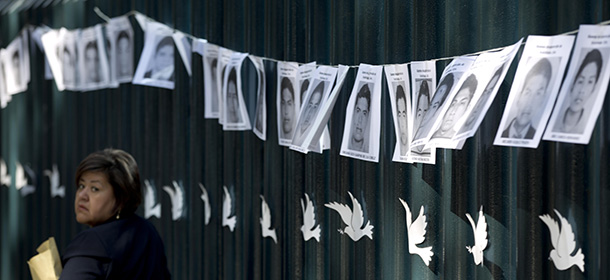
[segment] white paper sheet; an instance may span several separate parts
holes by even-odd
[[[424,117],[429,109],[431,98],[436,89],[436,64],[432,61],[411,62],[411,84],[412,116],[409,120],[410,138],[412,143],[416,130],[422,123]],[[422,149],[424,147],[413,148],[411,142],[407,158],[407,162],[416,162],[434,164],[436,156],[436,151],[434,148]],[[445,77],[442,75],[441,79]]]
[[[256,69],[257,73],[257,85],[256,112],[255,114],[253,131],[260,139],[264,141],[266,140],[267,124],[267,116],[266,93],[266,80],[264,64],[262,58],[257,56],[249,55],[249,58],[252,62]]]
[[[554,103],[575,37],[571,35],[559,35],[557,36],[529,36],[519,63],[503,115],[493,145],[520,147],[537,148]]]
[[[588,144],[597,119],[601,110],[607,90],[610,73],[609,67],[610,53],[610,26],[586,25],[581,25],[576,42],[570,66],[562,87],[554,110],[545,133],[543,139],[569,143]]]
[[[96,26],[84,29],[81,31],[79,40],[77,41],[79,62],[79,72],[83,74],[80,77],[80,90],[87,91],[110,87],[110,79],[108,62],[106,52],[105,42],[102,31],[101,25],[96,25]]]
[[[227,69],[227,65],[230,63],[231,57],[234,52],[232,50],[221,47],[218,48],[218,63],[217,74],[216,78],[218,87],[218,99],[219,105],[218,109],[219,119],[219,124],[224,125],[224,112],[223,114],[224,105],[223,94],[224,90],[223,85],[224,87],[223,81],[225,73]]]
[[[349,66],[339,65],[336,78],[336,82],[328,98],[324,101],[316,118],[312,125],[311,132],[313,133],[308,133],[304,141],[303,145],[308,147],[308,150],[313,151],[320,138],[323,144],[323,150],[330,146],[330,136],[327,125],[341,89],[349,70]]]
[[[381,101],[382,73],[383,67],[364,64],[360,64],[359,69],[346,110],[347,115],[344,130],[340,155],[373,162],[378,162],[379,158],[380,137],[381,125]]]
[[[392,160],[396,162],[408,162],[408,155],[410,143],[410,130],[409,123],[412,115],[411,110],[410,82],[407,63],[400,65],[388,65],[384,67],[384,70],[388,87],[388,92],[390,100],[392,114],[394,122],[394,129],[396,137],[396,143],[393,155]]]
[[[183,33],[179,31],[175,31],[173,35],[176,47],[181,58],[187,72],[189,76],[192,76],[191,64],[192,52],[192,44],[189,38]]]
[[[479,55],[480,59],[487,57],[491,63],[496,64],[490,68],[488,79],[480,78],[481,83],[469,108],[465,115],[467,116],[452,140],[462,140],[473,136],[476,132],[485,115],[492,103],[501,85],[504,80],[510,66],[522,43],[523,38],[516,43],[498,52]],[[480,87],[484,85],[486,87]]]
[[[109,59],[111,84],[132,82],[134,70],[134,32],[128,17],[123,16],[121,17],[112,18],[106,27],[106,34],[107,38],[110,43]]]
[[[157,87],[169,89],[174,89],[174,45],[172,35],[172,30],[168,27],[162,24],[155,22],[146,22],[145,35],[145,44],[133,80],[133,84]]]
[[[24,74],[25,62],[25,53],[23,47],[23,40],[21,36],[17,36],[4,50],[2,56],[2,64],[4,69],[6,88],[7,93],[13,95],[27,90],[27,78]]]
[[[204,51],[202,55],[204,74],[204,117],[207,119],[215,119],[219,118],[219,88],[217,74],[218,76],[218,59],[219,55],[218,46],[207,42],[204,45]]]
[[[311,74],[311,81],[307,91],[303,96],[303,105],[297,121],[296,129],[291,144],[291,149],[293,149],[305,153],[308,151],[308,143],[304,143],[308,134],[314,132],[312,124],[320,111],[320,108],[327,99],[330,94],[337,72],[337,68],[329,66],[320,66]],[[318,141],[314,141],[317,145],[316,151],[321,151],[322,149]]]
[[[249,54],[234,52],[231,57],[223,78],[223,100],[224,100],[222,112],[224,112],[223,120],[224,118],[223,130],[228,131],[235,131],[250,130],[251,126],[249,117],[243,95],[242,86],[241,69],[244,60]]]
[[[297,85],[297,78],[298,64],[295,62],[278,62],[277,67],[278,78],[277,79],[277,93],[276,97],[278,132],[278,136],[279,145],[284,146],[290,146],[294,133],[298,109],[300,107],[299,98],[297,97],[298,89],[295,85]]]

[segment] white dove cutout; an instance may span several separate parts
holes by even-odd
[[[52,170],[44,170],[44,175],[48,177],[49,179],[50,185],[51,197],[53,197],[58,196],[62,198],[65,197],[65,186],[61,185],[60,182],[60,174],[58,168],[56,164],[54,164]]]
[[[147,180],[144,181],[145,186],[144,209],[144,213],[145,219],[149,219],[150,217],[154,216],[161,219],[161,204],[156,202],[156,190],[152,184]]]
[[[319,223],[316,227],[316,218],[315,209],[313,203],[310,199],[307,193],[305,193],[305,201],[301,198],[301,204],[303,215],[303,224],[301,227],[301,232],[302,230],[304,240],[307,241],[312,238],[315,238],[319,243],[321,229]]]
[[[425,241],[425,237],[427,224],[427,219],[424,213],[424,206],[422,205],[418,216],[415,221],[412,222],[412,214],[408,205],[403,199],[399,198],[406,212],[406,222],[408,241],[409,254],[415,254],[419,255],[428,267],[431,259],[434,254],[432,251],[432,246],[422,248],[415,246],[422,243]]]
[[[552,260],[555,266],[559,270],[566,270],[575,264],[584,273],[584,255],[580,247],[574,254],[576,248],[575,235],[571,225],[566,218],[561,215],[560,212],[555,209],[554,210],[561,222],[561,231],[556,220],[552,218],[548,214],[540,215],[539,218],[548,226],[550,233],[550,238],[554,249],[551,250],[549,259]]]
[[[204,224],[207,225],[208,225],[211,217],[211,206],[209,200],[209,196],[207,191],[203,184],[199,183],[199,186],[202,191],[201,198],[204,204],[204,212],[205,210],[204,217]]]
[[[8,169],[6,164],[4,160],[2,159],[0,159],[0,182],[1,184],[7,186],[5,187],[10,187],[11,185],[11,177],[8,173]]]
[[[35,188],[34,184],[28,184],[28,179],[25,174],[26,172],[33,182],[36,180],[36,176],[33,170],[27,166],[23,167],[19,162],[16,163],[15,178],[15,185],[16,189],[20,191],[21,196],[26,196],[31,193],[35,192]]]
[[[169,195],[172,203],[172,221],[176,221],[180,219],[184,216],[184,191],[182,186],[175,181],[172,181],[173,188],[167,186],[163,186],[163,190]]]
[[[260,221],[262,232],[262,236],[265,237],[271,237],[277,245],[277,240],[276,233],[275,229],[271,229],[271,212],[269,207],[265,200],[263,195],[260,195],[261,200],[261,216]]]
[[[487,247],[488,243],[488,239],[487,226],[486,219],[483,213],[483,208],[481,205],[479,213],[478,221],[476,225],[473,219],[469,213],[465,214],[469,221],[473,229],[474,235],[474,239],[475,243],[472,247],[466,246],[468,252],[472,254],[476,265],[483,265],[483,251]]]
[[[343,221],[347,225],[344,230],[338,229],[339,233],[348,235],[353,241],[357,241],[364,236],[370,237],[368,238],[372,240],[372,230],[374,226],[370,224],[368,220],[365,226],[364,222],[363,211],[361,206],[357,199],[354,198],[352,194],[349,191],[348,193],[351,198],[352,202],[353,210],[348,207],[347,205],[335,202],[328,203],[324,205],[329,208],[334,210],[339,213]]]
[[[236,224],[236,217],[235,215],[231,216],[232,204],[232,198],[226,186],[223,186],[224,192],[223,208],[222,217],[222,226],[226,226],[229,227],[230,231],[233,232]]]

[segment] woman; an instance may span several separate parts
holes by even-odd
[[[134,213],[141,202],[141,186],[137,164],[131,155],[124,151],[113,149],[106,149],[91,154],[84,159],[77,168],[75,179],[77,187],[74,206],[77,221],[90,227],[79,234],[70,242],[61,261],[64,267],[60,279],[170,279],[163,243],[154,226]]]

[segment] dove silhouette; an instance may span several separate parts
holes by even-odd
[[[347,225],[344,230],[340,229],[338,231],[342,234],[346,234],[356,242],[364,236],[368,236],[371,240],[373,239],[372,234],[373,224],[372,226],[368,220],[365,226],[364,222],[363,211],[361,206],[357,199],[354,198],[352,194],[348,191],[349,197],[350,195],[352,201],[353,211],[347,205],[335,202],[325,204],[325,206],[329,208],[334,210],[339,213],[343,221]]]
[[[301,204],[303,215],[303,223],[304,223],[301,227],[301,232],[302,230],[304,240],[307,241],[312,238],[315,238],[319,243],[321,229],[319,223],[316,227],[316,217],[313,203],[310,199],[307,193],[305,193],[305,201],[301,200]]]
[[[184,192],[182,186],[175,181],[172,181],[173,188],[164,185],[163,189],[170,197],[172,204],[172,220],[176,221],[182,218],[184,214]]]
[[[204,224],[207,225],[208,225],[211,217],[211,206],[209,200],[209,196],[207,191],[203,184],[199,183],[199,186],[202,191],[201,198],[204,204],[204,212],[205,210],[204,217]]]
[[[27,173],[30,178],[34,181],[36,180],[36,176],[33,170],[27,166],[23,166],[18,162],[16,163],[15,178],[15,185],[16,189],[20,191],[21,197],[26,196],[34,192],[35,192],[35,188],[34,184],[28,184],[28,179],[25,173]]]
[[[223,186],[224,192],[223,208],[222,217],[222,226],[226,226],[229,227],[230,231],[233,232],[236,224],[236,217],[235,215],[231,216],[232,206],[232,198],[226,186]]]
[[[423,213],[425,208],[421,206],[419,214],[415,221],[412,222],[412,214],[408,205],[403,199],[399,198],[406,212],[406,222],[408,241],[409,249],[409,253],[419,255],[426,265],[428,266],[434,253],[432,251],[432,246],[422,248],[415,246],[422,243],[425,241],[425,237],[427,224],[426,217]]]
[[[145,218],[148,219],[153,216],[158,217],[156,218],[161,218],[161,204],[156,203],[156,191],[152,184],[147,180],[144,181],[145,187],[144,208]]]
[[[8,173],[8,169],[6,164],[4,160],[2,159],[0,159],[0,182],[1,184],[7,186],[5,187],[10,187],[11,183],[11,177]]]
[[[466,213],[466,217],[467,217],[472,227],[474,233],[474,237],[475,243],[472,247],[466,246],[468,252],[472,254],[476,265],[483,265],[483,251],[487,247],[488,243],[487,235],[488,237],[486,219],[483,213],[483,208],[481,205],[479,213],[478,221],[476,225],[473,219],[469,213]]]
[[[54,164],[52,170],[45,170],[44,173],[45,176],[49,177],[51,194],[51,197],[59,196],[60,197],[65,197],[65,186],[61,185],[60,184],[60,174],[58,168],[56,164]]]
[[[566,218],[563,217],[558,210],[554,209],[561,222],[561,231],[556,220],[552,218],[548,214],[540,215],[539,217],[547,226],[549,228],[551,241],[554,248],[550,253],[549,259],[552,260],[555,266],[559,270],[566,270],[575,265],[584,273],[584,255],[580,247],[574,254],[576,248],[575,235],[571,225]]]
[[[271,214],[270,209],[264,198],[264,196],[260,195],[261,200],[261,216],[260,221],[262,232],[262,236],[265,237],[271,237],[277,245],[277,240],[276,233],[275,229],[271,229]]]

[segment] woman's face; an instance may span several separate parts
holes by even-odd
[[[105,174],[100,172],[89,171],[84,173],[83,174],[80,179],[75,198],[75,210],[77,222],[88,225],[92,227],[101,224],[108,220],[116,214],[118,209],[112,186],[109,183]]]
[[[581,72],[576,78],[570,92],[571,101],[569,109],[576,112],[582,110],[584,105],[588,99],[592,94],[596,84],[597,80],[597,64],[593,63],[590,63],[586,66],[585,66]]]
[[[167,45],[162,47],[157,51],[157,52],[155,56],[155,69],[156,71],[160,71],[172,65],[174,60],[174,49],[172,45]]]

